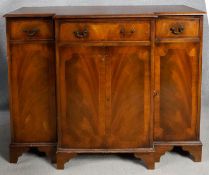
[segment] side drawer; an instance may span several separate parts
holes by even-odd
[[[89,23],[83,22],[79,22],[59,21],[58,24],[59,24],[58,39],[60,41],[92,41],[142,41],[146,41],[150,40],[150,23],[149,21],[145,21],[117,22],[87,22]]]
[[[53,39],[54,37],[53,27],[53,23],[52,19],[48,19],[36,18],[38,19],[31,18],[33,19],[27,18],[22,18],[20,19],[12,19],[8,20],[9,34],[10,40],[42,40]]]
[[[156,23],[156,37],[159,38],[171,38],[188,37],[198,37],[199,35],[199,19],[197,18],[189,18],[187,19],[179,17],[180,18],[174,18],[158,19]]]

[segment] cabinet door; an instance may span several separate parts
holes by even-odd
[[[151,90],[151,66],[150,47],[140,46],[123,46],[121,47],[108,47],[109,50],[107,54],[107,86],[107,93],[106,91],[107,100],[106,104],[107,110],[106,123],[107,144],[109,148],[146,148],[151,146],[152,137],[151,120],[151,98],[150,94]]]
[[[105,64],[101,63],[104,57],[104,50],[102,47],[74,46],[75,47],[67,46],[63,46],[59,48],[58,69],[58,85],[59,87],[58,92],[60,108],[59,123],[59,146],[63,148],[104,148],[105,136],[105,120],[104,122],[105,107],[104,103],[105,97],[105,92],[103,86],[101,86],[105,84]]]
[[[196,140],[198,137],[199,114],[198,109],[199,77],[199,43],[176,43],[174,44],[160,44],[156,47],[155,60],[155,87],[156,91],[155,102],[155,130],[154,134],[155,140],[160,141],[181,141]]]
[[[13,142],[23,142],[27,143],[34,142],[56,142],[56,116],[55,93],[55,69],[54,48],[52,44],[10,44],[11,64],[10,68],[11,86],[11,107],[12,119],[13,133],[12,131],[13,138]]]

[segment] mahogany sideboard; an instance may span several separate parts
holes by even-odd
[[[95,7],[87,6],[85,7],[24,7],[5,15],[6,21],[9,76],[11,124],[10,162],[15,163],[20,155],[32,147],[44,152],[56,163],[58,169],[63,169],[66,161],[81,153],[132,153],[135,157],[143,160],[149,169],[154,169],[154,163],[159,161],[161,156],[175,146],[181,146],[183,150],[188,151],[195,161],[201,161],[202,144],[199,137],[200,133],[200,111],[203,17],[204,12],[185,6],[117,6]]]

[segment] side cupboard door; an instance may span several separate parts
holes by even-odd
[[[152,130],[151,126],[152,122],[151,111],[151,66],[150,47],[142,46],[111,46],[113,47],[108,47],[106,64],[108,73],[106,77],[107,83],[107,99],[106,103],[107,111],[106,121],[107,125],[107,143],[109,148],[147,148],[152,147]]]
[[[54,47],[53,43],[19,43],[17,44],[10,44],[11,60],[10,72],[11,84],[11,102],[12,124],[12,141],[15,143],[37,143],[41,142],[45,143],[50,142],[57,142],[56,129],[56,112],[55,89],[55,68]]]
[[[174,43],[170,44],[161,44],[157,45],[155,52],[155,87],[156,91],[155,96],[155,120],[154,124],[155,128],[154,136],[156,141],[186,141],[197,140],[199,136],[198,130],[199,122],[199,98],[198,98],[200,91],[200,78],[199,80],[200,72],[200,65],[201,65],[199,57],[199,43]]]

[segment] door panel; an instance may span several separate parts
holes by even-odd
[[[13,142],[56,142],[56,116],[55,93],[55,70],[54,47],[52,44],[11,44],[11,79],[12,101],[11,107],[12,109],[13,135]]]
[[[61,133],[60,144],[62,148],[104,148],[105,135],[104,106],[104,93],[105,92],[99,84],[104,84],[103,79],[105,71],[104,64],[100,64],[103,58],[104,53],[102,47],[73,47],[68,46],[64,47],[60,47],[59,50],[59,82],[60,90],[59,88],[60,102],[60,127]]]
[[[111,76],[111,83],[110,87],[111,93],[107,92],[106,95],[110,94],[111,98],[109,102],[107,100],[107,112],[110,111],[106,122],[108,127],[107,132],[108,143],[107,144],[109,148],[141,148],[150,147],[150,123],[151,119],[150,96],[151,65],[150,52],[150,47],[144,47],[134,46],[132,47],[109,47],[109,52],[108,57],[110,60],[110,68]]]
[[[199,45],[194,43],[183,44],[177,43],[179,44],[161,44],[157,47],[156,51],[155,64],[155,89],[160,92],[160,95],[155,97],[155,140],[161,141],[179,141],[196,140],[197,136],[197,123],[198,117],[197,113],[198,109],[198,100],[197,96],[198,90],[198,83],[199,61],[198,52]]]

